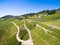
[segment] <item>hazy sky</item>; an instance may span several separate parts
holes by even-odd
[[[38,12],[42,10],[53,9],[55,9],[60,8],[60,0],[0,0],[0,17],[7,15],[20,15],[28,13]]]

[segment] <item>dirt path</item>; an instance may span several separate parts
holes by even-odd
[[[36,24],[36,26],[44,30],[46,34],[47,33],[49,32],[53,33],[53,31],[48,30],[38,24]],[[51,34],[48,35],[50,35],[54,38],[57,39],[58,39],[58,38]]]
[[[48,24],[42,22],[42,24],[44,24],[52,28],[55,28],[60,30],[60,27],[55,26]]]
[[[55,28],[60,30],[60,27],[55,26],[48,24],[42,22],[40,23],[44,24],[52,28]],[[41,21],[34,21],[36,22],[40,22]]]
[[[18,42],[21,42],[21,45],[33,45],[33,43],[30,31],[29,30],[26,26],[25,22],[24,21],[24,26],[27,31],[29,35],[29,39],[25,41],[26,40],[21,40],[18,35],[19,35],[20,29],[19,31],[19,26],[16,25],[16,23],[12,22],[17,28],[18,31],[16,35],[16,38]]]
[[[24,41],[20,39],[18,35],[19,35],[20,31],[19,26],[16,26],[18,25],[14,22],[12,22],[16,27],[18,31],[17,32],[16,37],[17,41],[22,42]]]
[[[52,33],[52,31],[46,29],[38,24],[36,24],[36,26],[44,30],[45,33],[50,32]]]

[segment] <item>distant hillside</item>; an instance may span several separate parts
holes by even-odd
[[[60,11],[60,9],[56,9],[52,10],[45,10],[35,13],[30,13],[22,15],[20,15],[26,18],[30,16],[32,16],[40,14],[40,13],[45,14],[51,15],[55,13]],[[7,15],[3,17],[1,18],[19,18],[21,16],[17,16]]]
[[[45,10],[40,12],[34,13],[25,14],[20,16],[17,16],[7,15],[1,18],[0,19],[0,45],[19,45],[20,44],[21,45],[21,43],[17,41],[16,37],[17,29],[12,23],[13,22],[14,22],[18,25],[20,30],[19,34],[19,38],[21,38],[23,40],[28,40],[29,36],[24,26],[24,21],[26,25],[26,26],[30,31],[34,45],[60,45],[60,9],[55,9],[53,10]]]
[[[52,10],[44,10],[38,13],[49,14],[50,15],[55,13],[59,11],[60,11],[60,9],[56,9]]]
[[[7,15],[3,17],[1,18],[18,18],[20,16],[17,16]]]

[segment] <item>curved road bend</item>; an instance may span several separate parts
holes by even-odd
[[[16,38],[19,43],[20,41],[22,45],[33,45],[33,43],[30,31],[29,30],[26,26],[25,22],[24,21],[24,26],[27,31],[29,35],[29,39],[25,41],[26,40],[21,40],[18,35],[19,35],[19,31],[20,33],[19,28],[16,24],[17,23],[12,22],[17,28],[18,31],[16,35]]]

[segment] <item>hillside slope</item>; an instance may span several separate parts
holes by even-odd
[[[10,18],[12,17],[7,18],[3,17],[5,18],[0,18],[0,45],[19,45],[20,41],[19,43],[16,38],[17,28],[11,23],[12,21],[16,23],[19,27],[21,31],[19,35],[19,37],[23,40],[27,40],[29,38],[28,35],[28,34],[25,28],[24,27],[24,20],[26,24],[26,25],[29,29],[31,33],[32,37],[32,38],[34,45],[60,45],[60,11],[59,11],[55,13],[50,15],[51,14],[49,14],[45,16],[45,14],[41,13],[42,12],[35,14],[32,15],[34,16],[27,15],[29,16],[25,15],[27,16],[20,16],[16,18],[15,17],[13,18],[14,17]],[[41,16],[41,17],[40,18],[40,16]],[[22,19],[21,20],[21,18],[22,18]]]

